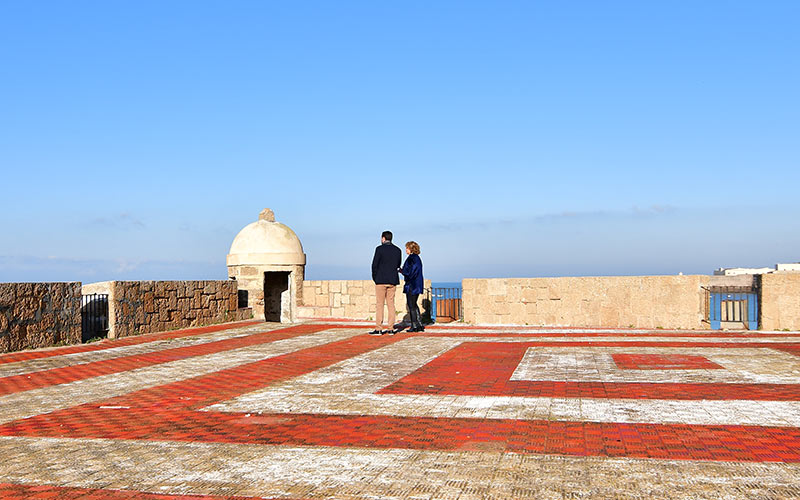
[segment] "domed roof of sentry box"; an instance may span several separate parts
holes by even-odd
[[[276,221],[272,209],[266,208],[260,213],[257,221],[249,224],[242,229],[233,240],[227,259],[227,265],[305,265],[306,259],[300,240],[291,228]]]

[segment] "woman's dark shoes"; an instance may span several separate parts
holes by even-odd
[[[370,330],[369,335],[381,335],[382,333],[381,331],[376,329],[376,330],[371,331]]]

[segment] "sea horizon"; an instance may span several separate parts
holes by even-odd
[[[434,288],[461,288],[461,281],[432,281],[430,285]]]

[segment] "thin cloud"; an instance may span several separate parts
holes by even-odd
[[[142,229],[146,227],[144,223],[130,213],[122,213],[109,217],[102,217],[96,218],[91,221],[92,225],[110,228],[127,230],[134,229]]]

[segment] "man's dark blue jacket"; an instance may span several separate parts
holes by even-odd
[[[385,242],[376,248],[372,264],[372,278],[375,284],[399,285],[398,269],[400,268],[402,255],[401,250],[390,242]]]

